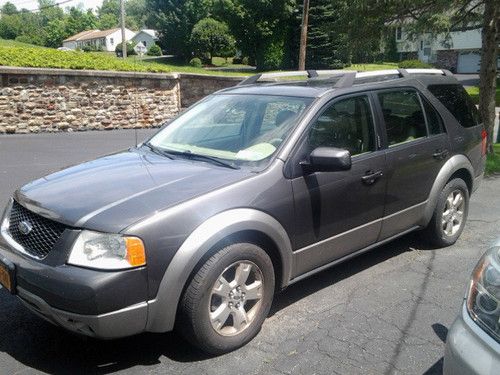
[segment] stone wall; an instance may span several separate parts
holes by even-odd
[[[0,133],[26,133],[95,130],[104,130],[122,128],[144,128],[160,126],[164,122],[177,114],[180,110],[214,91],[237,84],[242,78],[237,77],[144,73],[24,68],[0,67]]]
[[[212,76],[199,74],[181,74],[180,77],[181,103],[182,107],[188,107],[204,97],[216,91],[236,85],[244,79],[245,77]]]

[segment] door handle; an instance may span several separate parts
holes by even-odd
[[[433,152],[433,157],[436,159],[440,160],[445,159],[448,155],[448,150],[444,149],[445,150],[438,149],[440,150],[436,150],[434,154]]]
[[[367,171],[365,175],[361,177],[362,182],[368,185],[370,185],[376,182],[377,179],[383,176],[383,174],[382,170],[380,170],[375,172],[373,171]]]

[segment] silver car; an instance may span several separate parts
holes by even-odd
[[[444,362],[444,374],[448,375],[465,374],[483,374],[496,375],[500,374],[500,242],[494,247],[488,250],[482,257],[473,271],[461,313],[453,324],[448,334]]]

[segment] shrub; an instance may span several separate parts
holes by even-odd
[[[416,68],[432,68],[432,65],[427,63],[425,63],[415,59],[411,60],[404,60],[400,62],[399,61],[398,67],[403,69]]]
[[[33,67],[48,68],[77,69],[100,70],[125,71],[164,72],[172,71],[169,67],[156,63],[145,63],[140,61],[136,62],[128,60],[117,59],[116,57],[101,53],[84,53],[69,51],[62,51],[46,48],[12,47],[0,47],[0,65],[7,66]]]
[[[160,47],[156,44],[153,44],[149,49],[147,53],[147,55],[152,56],[162,56],[162,51]]]
[[[128,42],[127,45],[127,56],[137,55],[134,49],[134,45],[130,42]],[[120,43],[116,46],[115,51],[116,55],[120,57],[122,56],[122,43]]]
[[[201,59],[197,58],[192,58],[194,59],[191,59],[189,63],[190,65],[191,66],[196,68],[200,68],[202,67],[202,63]]]
[[[243,57],[241,63],[244,65],[250,65],[249,58],[247,57]]]

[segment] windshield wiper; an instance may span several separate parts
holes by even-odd
[[[183,151],[179,151],[170,149],[166,149],[162,151],[164,152],[172,155],[176,155],[183,156],[190,159],[196,159],[205,161],[209,161],[218,165],[232,169],[236,170],[241,168],[230,163],[224,161],[218,158],[205,155],[201,154],[194,153],[191,151],[187,150]]]
[[[172,160],[174,159],[169,153],[157,147],[152,145],[150,142],[147,142],[143,144],[145,146],[151,150],[152,152],[157,154],[158,155],[166,157]]]

